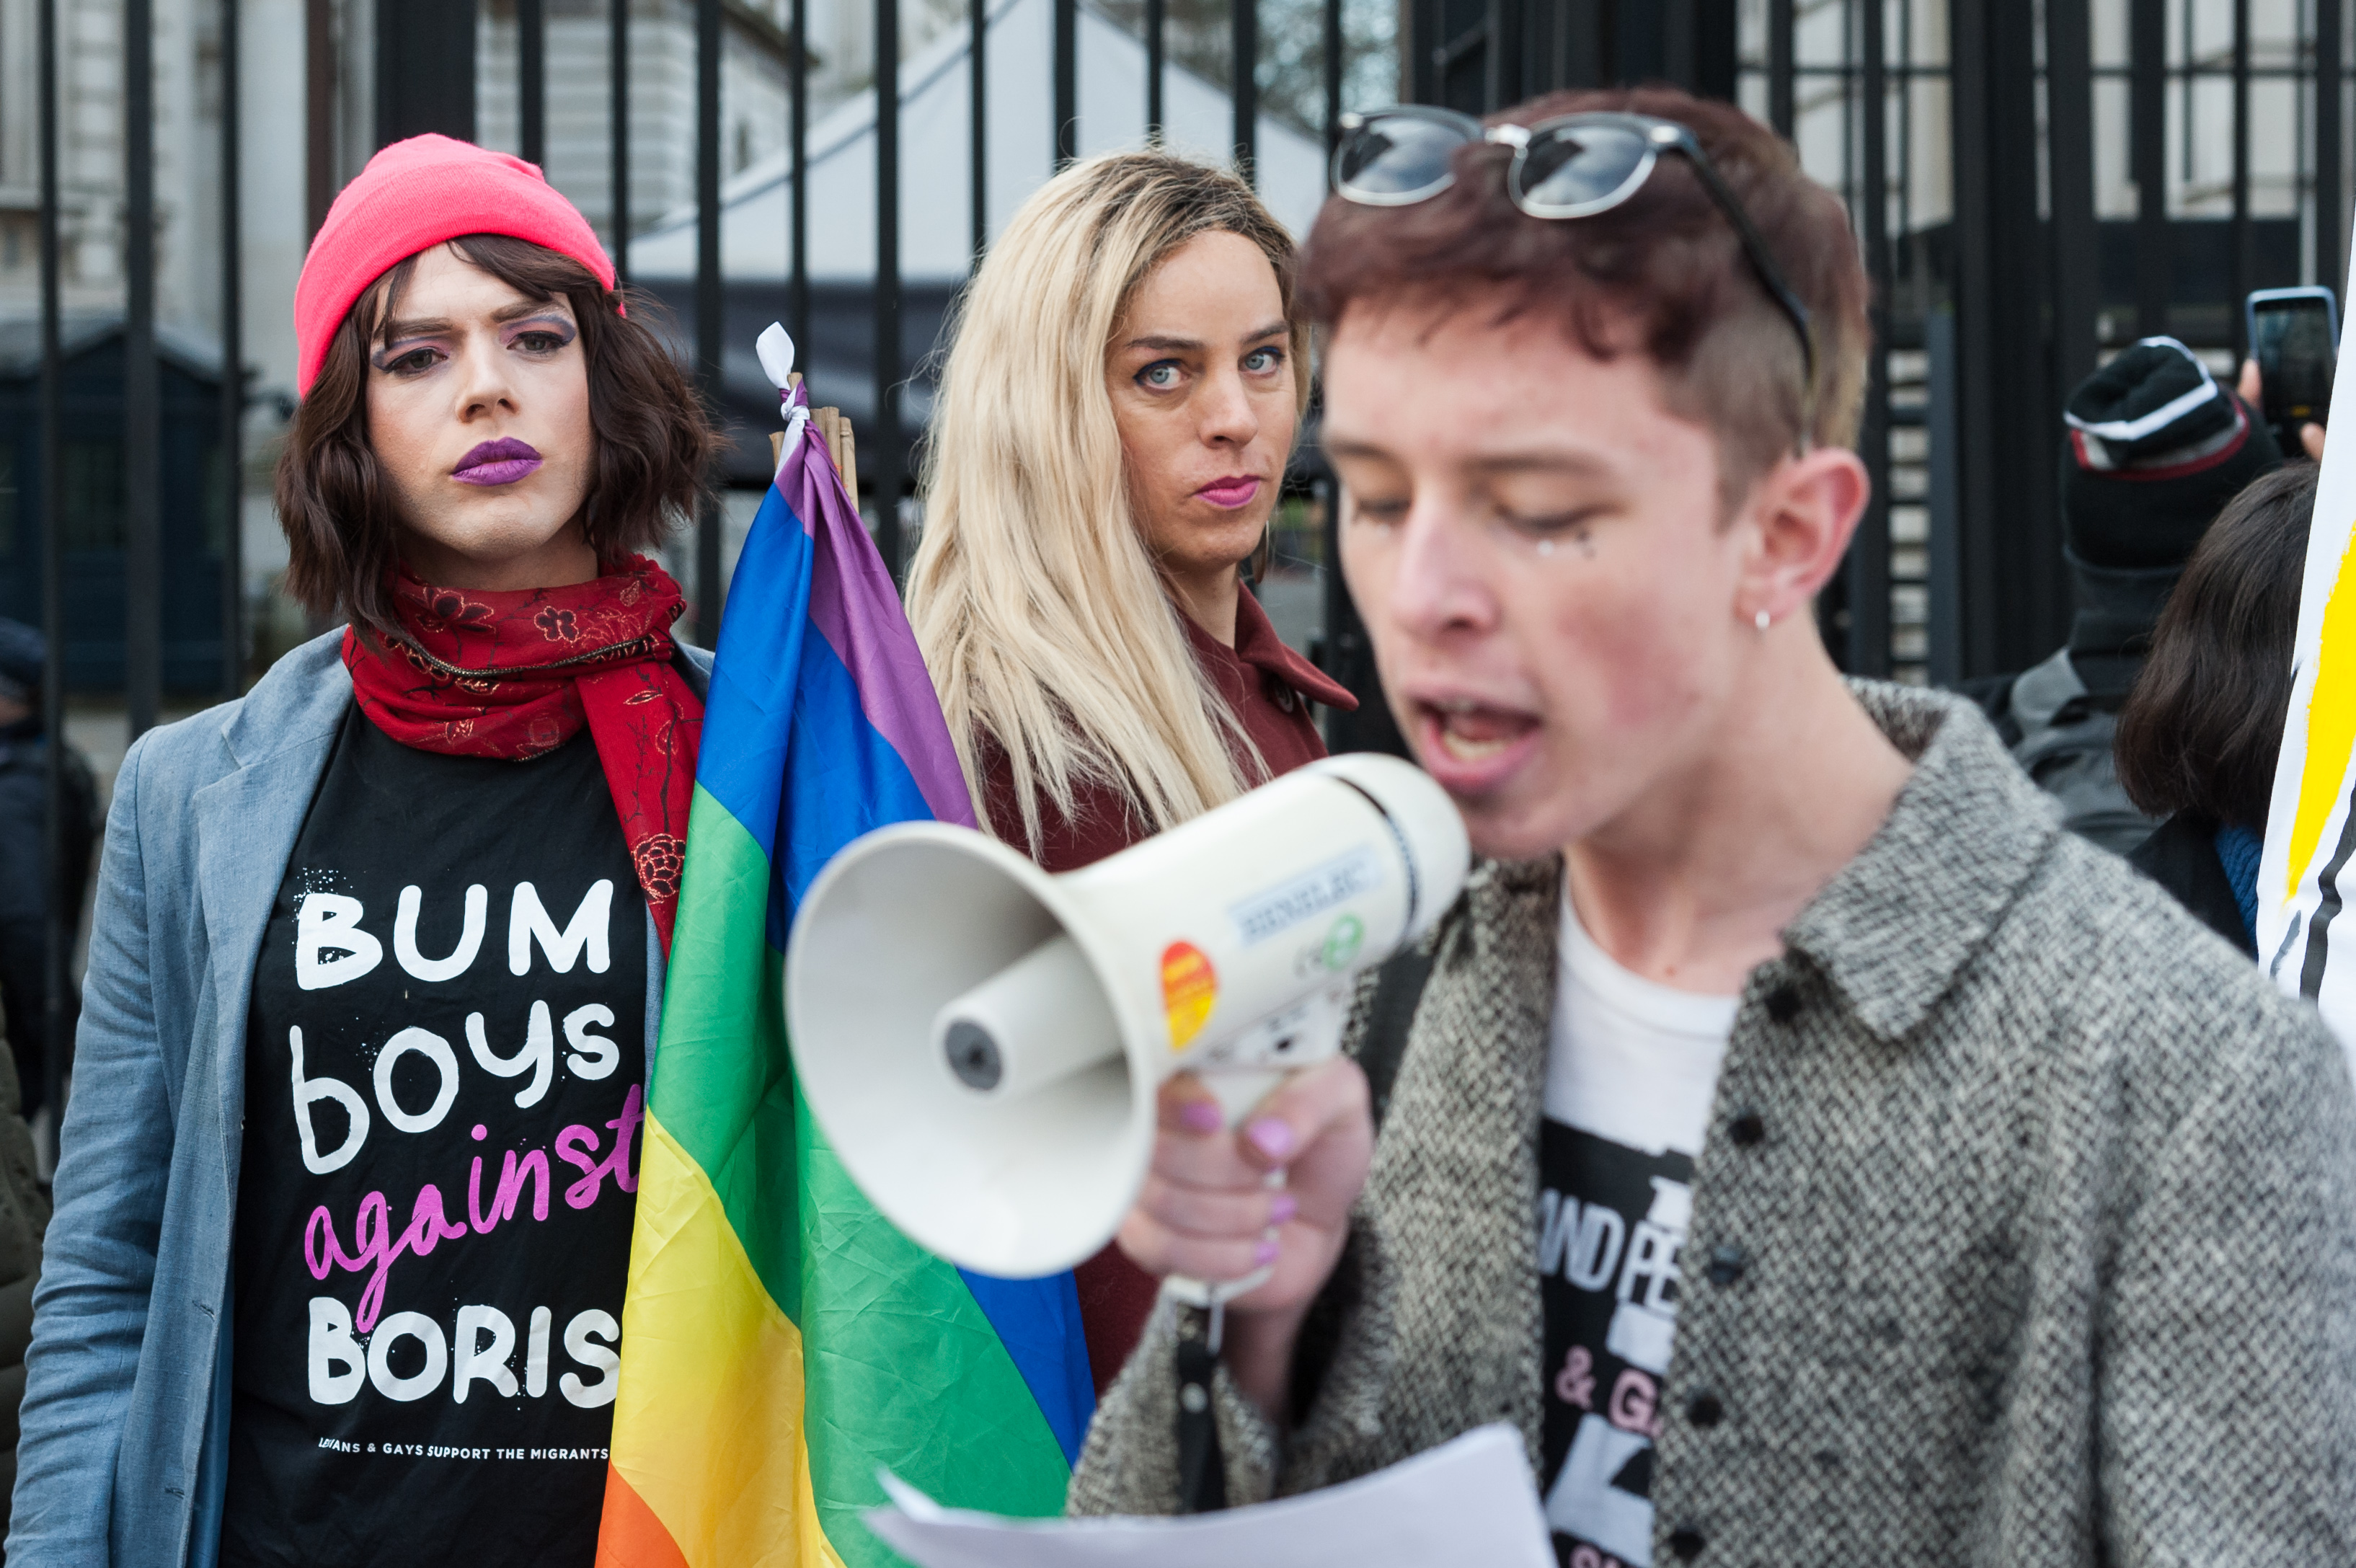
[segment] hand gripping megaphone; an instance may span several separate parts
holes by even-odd
[[[1469,865],[1466,831],[1446,793],[1417,768],[1387,756],[1355,754],[1319,760],[1094,865],[1056,876],[989,835],[941,823],[906,823],[867,834],[839,854],[805,896],[788,949],[786,995],[797,1077],[819,1125],[853,1180],[891,1222],[928,1251],[980,1273],[1025,1278],[1070,1268],[1102,1248],[1136,1199],[1151,1155],[1159,1084],[1179,1070],[1198,1072],[1235,1124],[1288,1072],[1336,1051],[1356,974],[1422,936],[1458,896]],[[1256,1280],[1177,1289],[1199,1301],[1237,1294]]]

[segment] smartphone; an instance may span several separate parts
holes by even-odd
[[[2262,413],[2286,456],[2301,455],[2298,429],[2308,422],[2324,422],[2329,414],[2339,332],[2334,295],[2326,286],[2258,290],[2248,295],[2245,308],[2250,353],[2259,366],[2263,390]]]

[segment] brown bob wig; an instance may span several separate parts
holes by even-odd
[[[594,455],[584,520],[587,541],[605,563],[658,545],[696,503],[720,443],[699,396],[649,324],[651,303],[633,294],[624,317],[621,295],[608,291],[578,262],[511,236],[477,234],[449,242],[459,257],[533,300],[567,299],[578,324],[586,364]],[[388,636],[396,630],[387,583],[399,521],[367,435],[367,383],[369,351],[391,323],[416,258],[395,264],[355,302],[331,340],[319,374],[297,411],[275,472],[275,502],[290,547],[287,590],[316,615],[330,615],[340,606],[357,627]]]
[[[2233,826],[2262,833],[2266,824],[2282,734],[2294,682],[2294,650],[2310,522],[2319,474],[2316,463],[2297,460],[2253,480],[2225,508],[2197,544],[2157,624],[2148,658],[2119,715],[2114,754],[2119,780],[2138,809],[2158,818],[2183,812],[2208,827]]]

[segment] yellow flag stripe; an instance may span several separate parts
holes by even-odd
[[[802,1338],[763,1286],[709,1179],[654,1116],[646,1119],[636,1231],[628,1281],[611,1463],[659,1520],[691,1568],[843,1568],[818,1518],[803,1427]]]
[[[2356,539],[2352,539],[2350,552],[2342,556],[2323,616],[2319,640],[2316,673],[2308,712],[2299,794],[2286,855],[2285,897],[2295,897],[2339,800],[2352,749],[2356,749],[2356,580],[2351,580],[2351,564],[2356,558]]]

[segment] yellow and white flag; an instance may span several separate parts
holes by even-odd
[[[2356,1057],[2356,915],[2346,907],[2356,896],[2356,405],[2345,376],[2335,379],[2330,421],[2309,537],[2295,651],[2295,682],[2273,789],[2257,889],[2257,946],[2262,961],[2286,993],[2313,999],[2334,1032]]]

